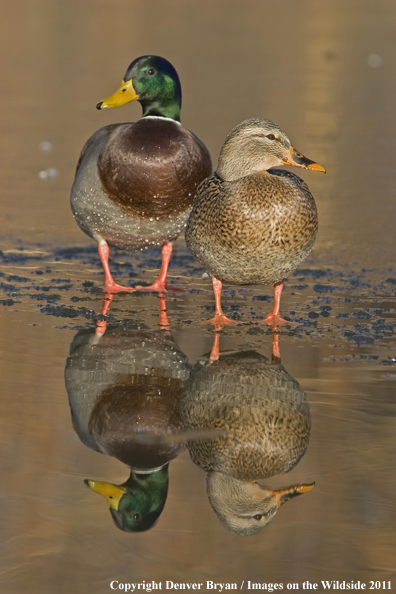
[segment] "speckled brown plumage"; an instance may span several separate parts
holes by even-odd
[[[211,275],[225,282],[241,285],[274,283],[281,280],[296,268],[307,256],[311,250],[317,234],[318,220],[315,202],[305,182],[297,176],[287,171],[273,169],[267,172],[255,173],[235,181],[224,181],[215,173],[200,185],[186,231],[186,242],[191,252],[202,264]]]
[[[209,501],[224,527],[233,534],[246,536],[255,534],[264,528],[274,517],[280,505],[292,497],[312,489],[313,485],[296,485],[273,491],[256,481],[287,472],[297,464],[307,447],[310,433],[310,415],[305,396],[298,384],[284,369],[280,364],[271,364],[265,357],[254,351],[225,354],[215,362],[203,361],[196,365],[185,385],[180,400],[182,419],[186,427],[200,431],[216,431],[220,435],[210,440],[196,440],[188,445],[191,457],[196,464],[207,471],[207,492]]]
[[[186,427],[195,430],[218,430],[222,433],[214,440],[199,440],[189,444],[190,455],[195,463],[205,470],[221,472],[236,479],[250,481],[285,473],[294,467],[306,450],[310,433],[310,414],[305,395],[297,383],[281,365],[272,365],[265,356],[253,351],[224,355],[216,362],[195,367],[185,385],[180,400],[182,418]]]

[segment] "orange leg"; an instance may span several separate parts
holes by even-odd
[[[278,332],[273,334],[272,353],[272,363],[275,364],[280,364],[281,362],[281,355],[279,343],[279,336]]]
[[[279,343],[279,334],[273,332],[272,353],[272,364],[281,364],[281,355]],[[214,362],[218,360],[220,356],[219,343],[220,345],[220,336],[218,332],[215,332],[214,340],[209,358],[210,362]]]
[[[216,330],[220,330],[227,324],[236,322],[226,317],[222,310],[221,305],[221,300],[222,282],[219,280],[213,277],[212,282],[215,299],[215,316],[207,322],[214,324]]]
[[[159,294],[160,320],[160,330],[169,330],[170,328],[169,320],[167,315],[166,306],[166,301],[163,295]],[[114,295],[110,293],[106,293],[105,296],[102,309],[100,315],[107,316],[111,303],[113,299]],[[107,328],[107,320],[97,320],[96,325],[96,335],[102,336],[105,332]]]
[[[115,283],[111,274],[108,261],[109,257],[109,249],[108,245],[105,241],[101,241],[98,246],[98,250],[104,271],[105,277],[105,289],[106,293],[130,292],[134,292],[137,290],[130,287],[118,285],[119,284]]]
[[[156,292],[166,292],[167,290],[180,291],[182,290],[180,289],[169,287],[166,283],[166,278],[173,247],[171,243],[164,242],[162,249],[162,261],[160,273],[156,281],[150,286],[142,286],[140,285],[135,288],[119,285],[113,281],[108,262],[109,254],[109,248],[106,242],[103,241],[99,243],[98,249],[105,275],[105,291],[108,293],[145,291]]]
[[[106,293],[103,305],[101,312],[101,315],[106,316],[107,316],[110,305],[113,298],[113,294],[109,293]],[[102,335],[105,333],[107,326],[107,321],[105,320],[97,320],[96,325],[96,334],[98,335]]]
[[[173,247],[172,243],[164,242],[162,249],[162,261],[160,273],[156,281],[150,286],[137,286],[135,290],[144,291],[164,292],[168,290],[181,291],[181,289],[174,288],[170,287],[166,284],[166,280],[168,269]]]
[[[283,288],[284,284],[284,280],[277,282],[274,286],[274,305],[272,310],[268,316],[263,321],[273,328],[275,328],[282,324],[287,323],[291,324],[286,320],[280,317],[279,313],[280,309],[280,301]]]
[[[220,337],[218,333],[219,332],[215,332],[214,340],[209,359],[211,363],[216,361],[218,360],[220,356],[219,345]]]
[[[160,329],[169,331],[170,327],[170,325],[167,313],[166,306],[166,302],[165,297],[161,294],[158,295],[159,300],[160,314]]]

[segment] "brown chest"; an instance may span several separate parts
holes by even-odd
[[[175,122],[155,118],[119,126],[100,153],[98,161],[98,170],[102,185],[109,197],[122,208],[131,214],[164,218],[184,210],[192,205],[196,186],[212,171],[209,154],[194,136]]]

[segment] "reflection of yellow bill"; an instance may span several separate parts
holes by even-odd
[[[138,99],[139,97],[136,93],[134,88],[132,84],[132,80],[126,81],[128,82],[123,81],[120,87],[116,92],[97,104],[97,109],[110,108],[118,107],[123,105],[127,103]]]
[[[108,500],[109,507],[117,511],[121,497],[126,493],[126,489],[124,487],[105,482],[98,481],[86,480],[85,483],[94,491],[104,496]]]

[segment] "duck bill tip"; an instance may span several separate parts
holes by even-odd
[[[305,493],[313,489],[315,485],[315,482],[308,484],[304,484],[294,485],[290,487],[274,491],[273,494],[276,497],[278,508],[291,498],[292,498]]]
[[[125,81],[123,80],[118,90],[114,93],[103,100],[97,103],[96,108],[100,110],[106,108],[112,108],[119,107],[125,104],[140,99],[134,88],[131,80]]]
[[[306,169],[313,171],[317,171],[319,172],[326,173],[326,169],[317,163],[316,162],[312,162],[306,166]]]
[[[282,160],[282,164],[294,166],[306,169],[308,170],[321,172],[326,173],[325,168],[320,165],[316,162],[309,159],[302,154],[298,151],[291,145],[290,151],[287,157]]]

